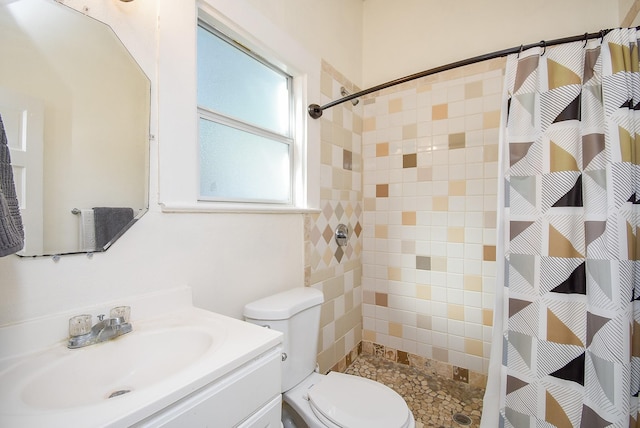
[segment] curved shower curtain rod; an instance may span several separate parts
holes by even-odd
[[[608,29],[593,33],[587,33],[580,35],[551,40],[547,41],[543,40],[537,43],[519,46],[465,59],[410,75],[378,85],[362,91],[354,93],[328,103],[322,106],[315,104],[310,104],[307,109],[309,114],[313,119],[317,119],[321,117],[324,110],[353,99],[384,89],[414,80],[423,77],[464,66],[521,52],[534,47],[544,47],[567,43],[579,41],[585,41],[599,37],[601,38],[612,30]]]

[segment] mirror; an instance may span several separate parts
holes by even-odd
[[[104,251],[148,210],[148,185],[150,98],[150,81],[109,26],[52,0],[0,0],[0,111],[9,143],[15,182],[25,230],[25,247],[20,255],[27,256],[65,254],[83,252]]]

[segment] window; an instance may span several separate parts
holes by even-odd
[[[292,204],[293,160],[293,116],[292,77],[200,20],[198,27],[197,64],[198,111],[200,200],[211,201],[252,202],[286,204]]]

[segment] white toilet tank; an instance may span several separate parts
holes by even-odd
[[[316,289],[307,287],[293,289],[264,298],[248,304],[244,307],[244,314],[246,321],[271,328],[283,333],[282,392],[286,392],[299,383],[315,370],[316,366],[317,348],[320,317],[320,309],[323,302],[323,293]]]

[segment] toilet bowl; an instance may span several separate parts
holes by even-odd
[[[415,428],[415,421],[411,412],[402,397],[390,388],[378,382],[364,378],[335,372],[331,372],[326,375],[314,373],[303,380],[299,385],[284,393],[283,400],[289,406],[304,420],[305,424],[311,428],[356,428],[360,427],[373,428]],[[295,417],[290,419],[295,423],[287,423],[287,414],[283,416],[284,428],[299,427],[295,422]]]
[[[378,382],[364,378],[330,371],[327,375],[318,373],[316,368],[317,342],[320,317],[320,306],[324,300],[321,291],[308,287],[294,289],[258,300],[245,306],[244,315],[247,321],[283,332],[283,358],[282,375],[283,415],[282,420],[284,428],[299,428],[303,427],[318,428],[415,428],[415,421],[413,415],[402,397],[390,388]]]

